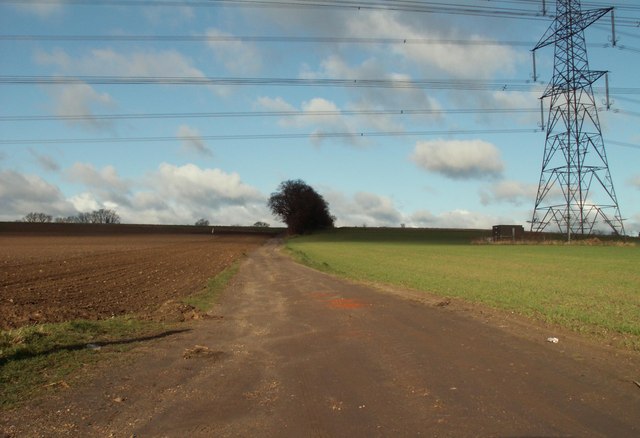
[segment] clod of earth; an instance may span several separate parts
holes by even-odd
[[[212,358],[217,360],[223,356],[225,352],[219,351],[214,351],[209,349],[207,346],[196,345],[192,348],[186,349],[183,354],[183,358],[187,359],[198,358],[203,358],[207,357]]]

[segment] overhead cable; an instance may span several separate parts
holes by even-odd
[[[530,47],[536,44],[532,41],[509,41],[487,40],[457,39],[410,38],[354,37],[310,36],[306,37],[294,36],[244,36],[222,35],[89,35],[58,35],[36,34],[9,34],[0,36],[0,41],[44,41],[51,42],[55,41],[74,42],[93,41],[116,42],[214,42],[218,43],[227,42],[261,42],[314,43],[359,44],[370,44],[445,45],[485,46],[515,46]]]
[[[539,112],[539,108],[472,108],[468,109],[404,109],[358,110],[312,111],[252,111],[230,112],[201,112],[179,113],[140,113],[100,114],[34,115],[0,116],[0,122],[43,121],[63,120],[63,121],[86,120],[150,119],[185,118],[233,118],[256,117],[270,117],[345,116],[404,116],[427,115],[460,114],[496,114],[535,113]]]
[[[341,132],[335,133],[329,132],[278,134],[243,134],[188,136],[131,137],[125,138],[112,137],[108,138],[68,138],[46,139],[8,139],[0,140],[0,144],[11,145],[42,144],[71,144],[94,143],[122,143],[145,142],[166,142],[190,140],[207,141],[234,140],[288,139],[323,138],[356,138],[379,137],[412,136],[438,136],[461,135],[495,134],[538,133],[541,129],[498,129],[488,130],[476,129],[474,130],[443,130],[421,131],[371,132]]]
[[[326,78],[273,78],[181,76],[176,77],[140,76],[40,76],[18,75],[1,75],[0,80],[0,85],[6,84],[19,85],[53,85],[76,84],[109,85],[186,85],[235,86],[302,86],[386,88],[414,89],[418,88],[431,89],[487,90],[520,91],[533,91],[531,81],[527,80],[509,79],[490,81],[486,80],[426,79],[407,80],[391,79],[364,79],[354,78],[350,79]]]
[[[362,79],[354,78],[350,79],[326,78],[263,78],[186,76],[176,77],[141,76],[39,76],[17,75],[2,75],[0,79],[0,85],[65,85],[80,84],[103,85],[186,85],[229,86],[266,86],[311,87],[373,88],[481,91],[526,92],[539,92],[533,85],[541,85],[528,80],[508,79],[496,80],[450,79],[421,79],[409,80],[387,79]],[[628,87],[609,88],[609,94],[640,94],[640,88]],[[594,91],[599,92],[605,91],[604,87],[593,87]]]

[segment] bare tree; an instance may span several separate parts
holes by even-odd
[[[91,223],[102,224],[120,224],[120,218],[118,214],[114,210],[108,209],[99,209],[90,213],[91,217]]]
[[[114,210],[108,209],[100,209],[89,212],[83,212],[79,213],[75,216],[72,216],[56,218],[56,222],[67,223],[114,224],[120,224],[120,217]]]
[[[88,212],[82,212],[75,216],[75,223],[92,223],[92,213]]]
[[[201,218],[195,222],[195,226],[209,226],[210,224],[208,220],[203,218]]]
[[[29,212],[23,219],[24,222],[37,223],[47,223],[52,222],[53,218],[52,216],[41,212]]]

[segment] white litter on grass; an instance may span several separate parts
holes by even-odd
[[[90,343],[91,344],[87,344],[86,347],[87,348],[91,350],[99,350],[102,348],[99,345]]]
[[[558,343],[559,341],[560,340],[556,337],[551,337],[547,338],[547,341],[553,343]]]

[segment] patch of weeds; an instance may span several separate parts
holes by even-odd
[[[333,274],[338,274],[338,271],[333,268],[329,263],[325,261],[321,261],[310,257],[304,252],[293,248],[289,246],[286,247],[288,253],[293,259],[299,263],[317,270]]]
[[[239,262],[236,262],[215,277],[210,279],[205,290],[187,297],[182,300],[185,304],[191,305],[200,311],[205,312],[209,311],[213,305],[217,302],[220,294],[226,287],[233,277],[237,274],[240,264]]]
[[[0,409],[9,409],[49,390],[70,385],[67,380],[75,377],[76,372],[87,365],[106,357],[113,349],[109,346],[114,345],[121,351],[124,346],[133,344],[137,341],[159,336],[166,328],[158,323],[138,320],[131,317],[119,317],[101,321],[92,321],[82,320],[22,327],[0,332]]]

